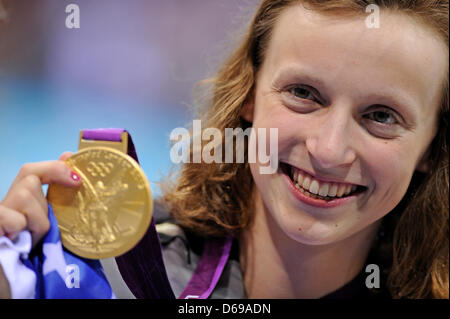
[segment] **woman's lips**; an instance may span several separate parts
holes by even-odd
[[[319,198],[313,198],[307,195],[305,190],[300,187],[295,185],[291,178],[289,173],[290,165],[286,164],[279,165],[280,166],[289,189],[294,196],[295,197],[302,202],[309,205],[322,208],[330,208],[342,205],[352,200],[353,200],[366,190],[367,188],[360,186],[358,186],[357,190],[341,197],[338,197],[327,200]]]

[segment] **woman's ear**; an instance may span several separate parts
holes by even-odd
[[[254,100],[253,95],[252,95],[248,97],[246,101],[245,101],[240,114],[243,119],[250,123],[254,122],[253,121],[254,105]]]

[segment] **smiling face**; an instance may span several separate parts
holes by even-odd
[[[365,28],[365,16],[349,18],[331,18],[296,5],[285,10],[278,19],[269,42],[263,63],[257,75],[253,100],[246,107],[244,117],[252,123],[254,128],[278,128],[278,155],[280,167],[276,174],[266,175],[259,174],[260,163],[250,164],[253,177],[266,209],[287,236],[304,244],[325,244],[335,242],[374,226],[375,222],[391,211],[405,195],[415,169],[425,169],[424,156],[436,132],[436,125],[442,82],[448,67],[446,45],[422,25],[403,15],[381,11],[381,27],[377,29]]]

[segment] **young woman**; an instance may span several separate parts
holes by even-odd
[[[232,235],[234,248],[221,281],[215,289],[211,297],[284,298],[369,297],[364,278],[365,266],[373,262],[382,272],[381,295],[396,298],[448,298],[448,152],[447,148],[448,106],[448,1],[265,0],[261,3],[240,46],[223,65],[211,82],[211,99],[202,115],[202,128],[213,127],[224,132],[226,128],[278,128],[278,170],[273,174],[260,174],[261,163],[205,163],[185,163],[177,177],[163,185],[164,195],[161,200],[170,215],[172,231],[164,231],[172,238],[180,236],[188,245],[173,246],[175,241],[162,242],[171,285],[183,287],[195,267],[196,256],[201,254],[202,242],[212,238]],[[41,189],[41,183],[61,183],[68,186],[76,186],[69,169],[60,161],[28,164],[20,171],[8,194],[0,204],[0,230],[11,237],[24,228],[30,229],[36,243],[48,229],[46,202]],[[368,22],[370,3],[379,7],[379,26]],[[180,258],[186,251],[194,253],[194,263],[185,262]]]

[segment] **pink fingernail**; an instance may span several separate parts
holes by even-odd
[[[75,181],[77,182],[81,180],[80,176],[74,172],[72,170],[71,172],[71,178]]]

